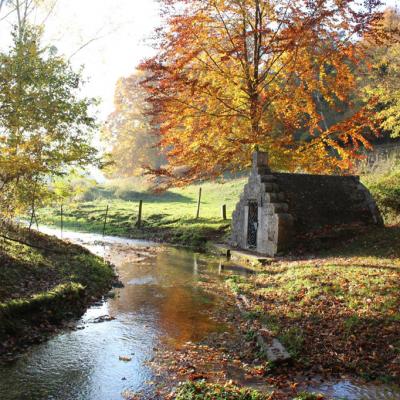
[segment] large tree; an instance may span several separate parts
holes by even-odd
[[[1,209],[3,213],[14,211],[19,207],[23,208],[34,204],[46,183],[51,176],[64,173],[71,167],[82,167],[96,161],[96,151],[91,145],[92,133],[96,126],[90,110],[94,100],[81,98],[79,89],[82,83],[80,74],[73,71],[68,63],[61,57],[57,55],[54,49],[41,46],[40,39],[40,31],[25,25],[23,29],[15,28],[13,35],[13,43],[9,51],[0,54],[0,165]]]
[[[109,116],[102,130],[102,139],[110,158],[111,164],[104,170],[109,177],[123,177],[138,176],[142,175],[145,167],[155,168],[159,168],[164,161],[164,157],[160,153],[157,145],[159,138],[157,129],[152,129],[148,112],[149,105],[146,101],[146,93],[141,84],[144,77],[143,73],[138,71],[128,77],[119,79],[116,85],[114,100],[114,105],[115,109]]]
[[[382,129],[390,134],[391,138],[400,138],[400,14],[398,10],[390,8],[384,11],[383,27],[389,39],[378,41],[378,42],[371,40],[364,43],[367,49],[367,62],[361,65],[359,71],[361,79],[362,93],[365,100],[376,99],[376,104],[373,105],[376,112],[375,116],[377,121]]]
[[[329,0],[161,0],[164,9],[165,25],[157,31],[157,55],[143,63],[141,67],[151,76],[145,83],[152,106],[153,122],[160,127],[162,148],[168,153],[169,168],[155,172],[169,175],[175,183],[186,183],[199,178],[219,175],[224,169],[239,168],[248,165],[249,154],[256,145],[269,151],[274,168],[290,170],[299,169],[317,172],[347,169],[351,166],[359,145],[369,146],[363,135],[366,127],[371,125],[367,109],[353,107],[351,96],[356,86],[356,80],[352,72],[352,66],[358,64],[363,55],[358,42],[360,38],[375,35],[378,30],[380,1]],[[330,126],[324,120],[321,103],[341,113],[344,104],[355,110]],[[307,129],[310,134],[307,141],[299,140],[299,133]],[[175,175],[176,166],[186,166],[185,174]]]

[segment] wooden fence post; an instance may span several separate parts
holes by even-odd
[[[223,220],[227,220],[227,209],[226,205],[222,205],[221,211],[222,217]]]
[[[60,228],[61,232],[61,240],[63,236],[63,204],[61,204],[61,209],[60,207],[61,215],[60,213],[61,224]]]
[[[196,219],[199,219],[200,215],[200,209],[201,201],[202,193],[202,189],[200,186],[199,190],[198,203],[197,210]]]
[[[105,233],[107,221],[109,208],[109,205],[107,205],[105,216],[103,228],[103,238],[105,235]]]
[[[30,231],[33,224],[35,215],[34,211],[34,207],[32,207],[30,222],[29,227],[29,229]]]
[[[138,228],[141,228],[142,222],[142,217],[143,201],[141,200],[140,199],[139,204],[138,217],[137,224],[136,224]]]

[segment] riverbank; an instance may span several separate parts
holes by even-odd
[[[54,332],[62,321],[82,314],[89,304],[101,298],[111,287],[116,278],[112,266],[80,246],[68,243],[46,235],[20,227],[7,225],[0,229],[0,349],[0,356],[9,358],[22,347],[26,347],[30,344],[39,342],[48,334]]]
[[[276,367],[275,374],[297,373],[326,374],[347,374],[367,380],[377,380],[400,384],[400,343],[399,339],[400,325],[400,226],[371,230],[360,236],[347,241],[328,251],[302,257],[271,260],[270,264],[254,275],[230,277],[227,282],[233,293],[245,296],[248,305],[247,314],[252,324],[249,335],[255,337],[255,332],[262,332],[265,339],[278,338],[290,353],[293,362],[288,366]]]

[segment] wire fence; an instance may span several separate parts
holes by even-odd
[[[112,223],[112,207],[108,203],[103,210],[105,211],[97,210],[97,216],[91,216],[92,212],[88,212],[87,215],[82,215],[82,210],[80,210],[80,215],[75,217],[78,219],[83,218],[91,222],[96,222],[100,225],[99,230],[101,229],[102,235],[105,236],[107,231],[107,227]],[[138,200],[137,203],[136,214],[130,222],[136,229],[141,229],[145,226],[143,217],[146,204],[144,200]],[[60,231],[61,237],[62,237],[68,215],[65,205],[61,204],[58,209]],[[194,219],[198,221],[201,217],[202,205],[203,207],[202,198],[203,193],[202,188],[199,188],[198,198],[196,208],[194,211]],[[223,203],[220,207],[220,212],[221,220],[226,221],[228,220],[227,215],[227,205]],[[30,220],[30,228],[35,225],[38,229],[39,222],[35,211],[33,209]]]

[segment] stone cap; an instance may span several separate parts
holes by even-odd
[[[261,167],[268,168],[269,170],[268,157],[268,153],[266,152],[259,151],[255,151],[252,156],[252,165],[254,169],[257,169]]]

